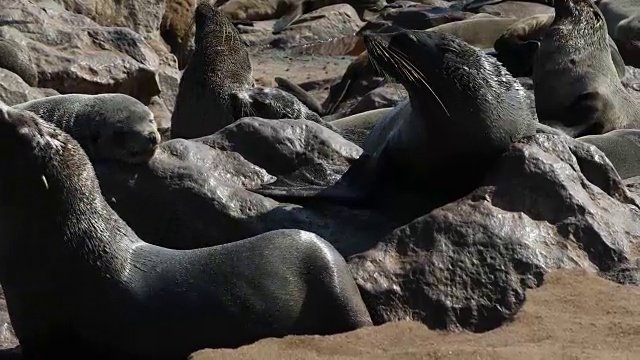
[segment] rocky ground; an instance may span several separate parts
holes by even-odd
[[[362,149],[313,124],[276,122],[247,119],[199,142],[162,144],[160,153],[171,154],[170,160],[159,156],[135,175],[105,167],[95,167],[104,193],[114,208],[144,240],[176,248],[203,246],[203,239],[217,238],[221,243],[238,240],[273,229],[293,227],[316,232],[331,243],[345,256],[375,322],[381,325],[335,336],[268,339],[234,350],[204,350],[193,355],[193,359],[486,359],[631,359],[639,351],[640,329],[639,288],[640,178],[621,180],[603,154],[588,145],[542,134],[512,145],[473,193],[433,211],[400,221],[378,218],[369,212],[309,208],[278,202],[245,190],[290,172],[318,165],[332,177],[344,171]],[[181,72],[158,32],[164,9],[162,0],[107,2],[99,0],[4,0],[0,18],[28,20],[29,24],[0,26],[0,41],[9,39],[28,50],[38,79],[0,68],[0,100],[10,105],[59,93],[86,93],[123,92],[152,107],[160,126],[168,127]],[[320,10],[281,35],[270,34],[271,21],[258,22],[252,27],[240,26],[243,38],[249,44],[257,85],[275,86],[274,76],[284,77],[308,90],[319,102],[327,98],[329,87],[339,79],[356,56],[348,51],[336,51],[340,44],[303,55],[298,51],[302,45],[344,37],[343,45],[364,24],[348,5],[337,5]],[[345,111],[368,96],[368,107],[391,106],[405,96],[402,90],[374,78],[358,79],[360,88],[379,92],[350,94],[340,109]],[[3,300],[0,305],[0,347],[9,349],[17,344]],[[640,90],[640,71],[628,66],[624,84],[631,93]],[[264,148],[224,148],[224,144],[242,144],[242,137],[267,140]],[[159,175],[171,166],[188,184],[175,184]],[[192,243],[171,243],[166,233],[177,239],[190,238]],[[422,15],[435,21],[441,16],[424,10]],[[284,165],[271,163],[265,154],[278,157]],[[291,128],[308,137],[289,138]],[[305,143],[309,136],[322,145]],[[520,79],[531,91],[529,78]],[[189,165],[175,170],[176,163]],[[175,221],[160,221],[170,215]]]

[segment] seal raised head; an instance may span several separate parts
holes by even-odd
[[[176,138],[195,138],[208,135],[213,133],[234,121],[229,104],[229,95],[232,91],[254,86],[252,74],[252,66],[248,52],[237,30],[220,10],[205,2],[200,2],[196,8],[194,17],[195,29],[195,49],[181,77],[175,105],[171,121],[171,137]]]
[[[612,60],[605,19],[600,11],[591,0],[556,0],[554,4],[556,12],[552,23],[542,37],[533,67],[533,78],[536,109],[540,121],[558,125],[573,137],[585,135],[603,133],[616,129],[627,128],[636,128],[640,126],[640,107],[628,92],[623,88]]]
[[[136,99],[128,95],[115,93],[94,95],[77,94],[57,95],[30,101],[25,103],[14,105],[14,108],[32,112],[55,125],[69,134],[78,141],[93,162],[105,160],[115,160],[134,164],[146,162],[152,158],[161,140],[153,114],[146,106]]]
[[[267,185],[255,191],[265,195],[293,199],[297,197],[321,197],[354,202],[394,198],[401,199],[404,192],[415,203],[416,194],[426,194],[418,202],[422,213],[429,208],[427,199],[442,196],[433,202],[449,201],[473,189],[482,178],[493,162],[512,142],[535,133],[537,120],[529,110],[525,91],[497,60],[472,47],[455,36],[443,33],[402,30],[391,34],[365,34],[364,39],[371,62],[380,72],[402,84],[409,94],[409,100],[398,105],[377,122],[362,146],[364,153],[336,184],[327,188],[313,190],[312,186],[301,186],[297,188],[278,188]]]
[[[0,279],[7,303],[10,318],[25,358],[43,359],[58,356],[80,358],[88,353],[111,359],[185,359],[192,352],[205,348],[236,347],[267,337],[279,337],[291,334],[328,334],[347,331],[371,324],[371,319],[345,261],[332,246],[314,234],[298,230],[277,230],[229,244],[190,250],[173,250],[144,243],[111,208],[103,197],[91,163],[78,143],[66,133],[29,112],[0,105],[0,168],[12,170],[0,172]]]

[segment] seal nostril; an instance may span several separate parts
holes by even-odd
[[[148,139],[152,146],[158,145],[159,143],[159,137],[157,133],[155,132],[149,132],[146,137]]]

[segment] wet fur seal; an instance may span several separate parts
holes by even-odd
[[[17,24],[29,24],[29,21],[16,20],[12,21],[8,20],[0,20],[0,68],[8,70],[19,76],[27,84],[32,87],[37,87],[38,83],[38,73],[31,56],[30,50],[22,43],[10,38],[10,34],[7,33],[3,26]]]
[[[78,141],[92,161],[115,160],[134,164],[146,162],[154,155],[161,138],[153,114],[146,106],[136,99],[128,95],[115,93],[97,95],[75,94],[57,95],[30,101],[12,106],[14,108],[32,112],[66,132]]]
[[[174,250],[148,244],[141,240],[104,200],[93,167],[77,142],[67,134],[29,112],[3,107],[0,111],[1,167],[13,170],[0,174],[0,282],[4,290],[10,317],[25,358],[82,357],[89,353],[101,358],[185,359],[191,353],[203,348],[237,347],[267,337],[280,337],[291,334],[329,334],[348,331],[373,324],[344,258],[331,245],[313,233],[297,230],[277,230],[226,245],[188,250]]]
[[[328,187],[315,187],[305,184],[295,187],[286,187],[268,184],[255,191],[264,195],[296,201],[300,198],[326,199],[356,206],[372,206],[398,214],[410,206],[405,202],[395,207],[385,206],[387,201],[395,202],[420,198],[418,209],[406,209],[411,217],[462,196],[475,188],[492,162],[515,140],[535,134],[537,121],[534,115],[529,111],[525,91],[518,81],[511,76],[497,60],[472,47],[457,37],[445,33],[405,30],[390,34],[365,34],[364,38],[371,61],[380,72],[402,84],[409,94],[409,99],[393,108],[389,113],[378,121],[362,146],[364,152],[338,182]]]
[[[535,54],[538,48],[538,44],[544,32],[548,29],[554,18],[554,14],[540,14],[519,20],[504,31],[496,40],[493,46],[497,54],[498,59],[514,76],[519,77],[531,76]],[[612,59],[620,80],[624,77],[626,72],[625,64],[613,39],[608,37],[609,45]]]
[[[624,88],[620,81],[611,57],[606,24],[601,12],[590,0],[555,0],[555,18],[541,39],[534,63],[533,78],[536,112],[541,122],[560,126],[573,137],[604,133],[617,129],[640,127],[640,106]]]
[[[181,77],[175,105],[171,120],[171,137],[188,139],[210,135],[239,119],[246,116],[255,116],[270,119],[306,119],[326,125],[319,115],[311,111],[294,96],[278,89],[256,86],[252,74],[252,65],[246,45],[235,28],[224,14],[209,3],[201,3],[196,7],[194,21],[196,29],[195,40],[195,50]]]
[[[167,0],[164,13],[160,25],[160,35],[176,57],[178,62],[178,69],[182,70],[186,67],[191,51],[192,38],[193,34],[191,23],[195,9],[197,0]]]
[[[585,142],[595,146],[605,154],[612,164],[622,179],[628,179],[636,176],[640,176],[640,129],[622,129],[611,131],[605,134],[595,135],[590,135],[577,138],[577,140]]]

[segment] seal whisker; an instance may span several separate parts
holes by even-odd
[[[413,73],[416,78],[410,80],[414,80],[418,81],[426,87],[429,88],[428,89],[438,102],[448,117],[450,114],[444,104],[437,95],[429,84],[428,84],[424,74],[411,63],[408,56],[399,49],[389,46],[393,51],[387,52],[396,60],[401,64],[400,68],[406,73],[410,72]]]

